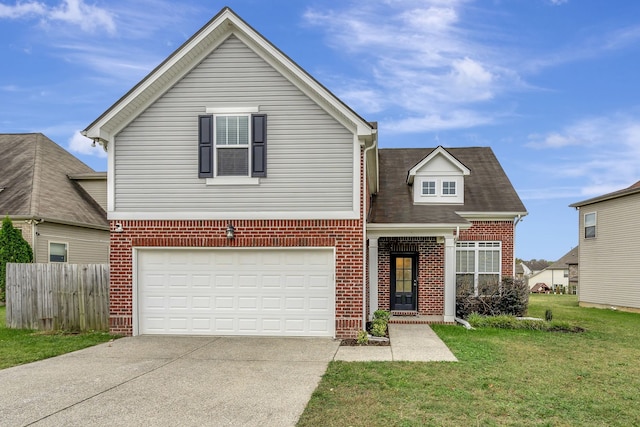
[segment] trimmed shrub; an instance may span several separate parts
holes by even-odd
[[[458,284],[456,295],[456,316],[460,318],[467,318],[472,313],[493,316],[504,314],[516,316],[524,316],[527,312],[529,292],[527,285],[522,281],[513,279],[512,277],[504,277],[501,283],[493,283],[485,284],[479,290],[479,295],[475,295],[473,284],[467,283]]]
[[[0,232],[0,301],[5,301],[6,279],[6,263],[30,263],[33,259],[33,253],[31,248],[27,241],[22,236],[21,231],[13,227],[12,222],[7,215],[3,220]]]

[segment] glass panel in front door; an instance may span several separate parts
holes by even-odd
[[[394,309],[399,310],[414,310],[414,300],[413,289],[414,273],[413,258],[398,256],[395,261],[395,288]]]

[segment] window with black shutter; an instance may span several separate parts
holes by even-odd
[[[203,178],[222,177],[266,177],[266,114],[217,114],[199,116],[199,177]]]

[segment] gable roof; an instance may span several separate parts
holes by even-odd
[[[564,270],[568,268],[568,265],[578,264],[578,257],[579,249],[578,247],[574,247],[567,253],[557,261],[549,266],[547,269],[562,269]]]
[[[135,86],[84,130],[82,134],[106,146],[113,136],[134,119],[227,39],[231,36],[235,36],[252,49],[268,63],[285,76],[303,92],[345,126],[355,131],[362,141],[371,142],[375,140],[377,132],[374,126],[362,118],[286,55],[238,16],[229,7],[225,7],[214,17]]]
[[[0,193],[0,215],[5,216],[41,219],[46,221],[89,226],[96,228],[109,229],[105,211],[77,184],[67,175],[96,174],[92,169],[41,133],[31,133],[29,134],[0,134],[0,162],[3,166],[0,172],[0,186],[5,188]]]
[[[418,171],[436,157],[436,156],[441,155],[444,157],[458,169],[459,169],[462,175],[469,175],[470,171],[467,167],[452,155],[444,148],[442,146],[438,146],[438,147],[420,161],[408,171],[407,179],[407,183],[412,184],[415,176]]]
[[[465,198],[464,205],[418,205],[414,204],[410,185],[406,182],[407,173],[415,164],[416,159],[423,159],[433,152],[436,148],[383,149],[379,149],[380,189],[373,202],[370,223],[423,224],[457,226],[467,226],[471,223],[465,217],[477,215],[514,216],[527,214],[526,209],[520,199],[490,147],[470,147],[468,148],[450,148],[446,150],[470,170],[471,174],[465,177]]]
[[[640,180],[634,184],[624,189],[605,194],[603,195],[568,205],[571,207],[577,208],[591,204],[604,201],[622,197],[634,194],[640,193]]]

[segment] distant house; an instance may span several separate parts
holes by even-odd
[[[40,132],[24,134],[0,134],[0,215],[10,217],[15,227],[19,229],[34,251],[34,262],[107,263],[109,251],[109,228],[106,216],[106,173],[96,172]]]
[[[520,262],[516,264],[515,274],[516,279],[526,282],[531,275],[532,271],[524,262]]]
[[[569,205],[579,210],[579,301],[581,306],[608,308],[612,307],[632,311],[640,311],[640,282],[638,278],[638,265],[640,261],[640,226],[640,181],[627,188]]]
[[[577,247],[571,250],[557,261],[542,270],[532,274],[529,278],[528,284],[531,291],[534,292],[534,286],[538,289],[545,289],[540,285],[544,285],[553,292],[562,293],[571,293],[575,294],[575,288],[570,288],[569,283],[569,262],[575,262],[577,265],[577,254],[578,250]]]

